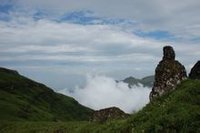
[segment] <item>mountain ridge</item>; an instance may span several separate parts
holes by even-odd
[[[140,79],[136,78],[132,76],[128,77],[123,80],[122,81],[122,82],[127,83],[129,88],[131,88],[133,86],[138,86],[143,85],[145,87],[150,87],[150,89],[153,85],[154,81],[154,75],[149,75],[151,76],[147,76]]]
[[[32,80],[20,75],[17,71],[4,68],[0,68],[0,120],[16,120],[25,121],[29,120],[34,121],[58,121],[85,120],[89,120],[91,114],[92,114],[93,110],[79,104],[76,100],[72,98],[58,93],[49,88],[45,85]]]

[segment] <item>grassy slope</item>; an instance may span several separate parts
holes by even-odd
[[[200,132],[200,81],[191,80],[187,80],[177,87],[177,90],[163,96],[149,104],[142,110],[135,115],[134,115],[126,122],[127,128],[128,128],[137,132],[142,131],[142,130],[146,132]]]
[[[44,85],[33,81],[20,75],[13,71],[9,70],[5,70],[1,68],[0,71],[0,120],[13,121],[53,121],[84,120],[88,120],[92,111],[92,110],[81,105],[76,101],[72,98],[57,93],[52,90]]]
[[[187,80],[178,86],[176,90],[170,93],[163,96],[149,104],[140,111],[129,118],[125,120],[111,121],[103,124],[84,122],[69,122],[65,123],[61,122],[45,122],[47,123],[42,122],[36,123],[38,122],[5,122],[1,124],[0,128],[2,133],[17,132],[21,133],[26,132],[31,132],[52,133],[57,131],[71,133],[102,133],[100,132],[107,133],[125,133],[134,132],[138,133],[142,132],[153,133],[177,133],[175,132],[182,133],[187,133],[189,132],[196,133],[200,132],[200,81],[196,80]]]

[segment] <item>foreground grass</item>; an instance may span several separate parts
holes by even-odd
[[[0,130],[1,133],[66,133],[70,132],[70,133],[74,132],[74,133],[78,132],[88,124],[87,122],[5,122],[5,121],[1,123]]]
[[[94,123],[82,121],[72,122],[18,122],[20,121],[15,122],[11,122],[5,121],[1,122],[0,127],[0,133],[99,133],[103,132],[112,133],[117,133],[121,130],[117,128],[119,127],[117,126],[122,126],[123,124],[126,120],[117,120],[119,121],[115,121],[104,123],[105,124],[98,123]],[[123,132],[126,133],[128,132]]]
[[[187,80],[185,81],[179,85],[176,90],[157,99],[148,105],[135,115],[132,116],[127,122],[128,127],[132,129],[133,131],[138,132],[145,131],[143,132],[151,132],[153,133],[158,132],[156,133],[165,132],[170,133],[174,132],[183,133],[190,133],[188,132],[195,133],[199,133],[200,131],[200,81],[198,80]]]
[[[142,132],[147,133],[200,133],[200,80],[187,80],[178,86],[176,90],[157,99],[156,99],[145,107],[140,111],[138,113],[134,114],[129,118],[124,120],[115,120],[107,122],[102,124],[98,123],[82,122],[5,122],[1,122],[0,127],[0,132],[3,133],[133,133],[131,132],[138,133]]]

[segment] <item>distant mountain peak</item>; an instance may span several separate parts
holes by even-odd
[[[154,76],[152,75],[148,76],[147,76],[141,79],[136,78],[132,76],[129,77],[124,79],[123,81],[122,79],[123,82],[128,84],[129,88],[131,88],[133,86],[138,86],[143,85],[145,87],[152,87],[153,85],[154,80]]]
[[[129,79],[137,79],[135,77],[131,76],[127,78],[124,80]]]

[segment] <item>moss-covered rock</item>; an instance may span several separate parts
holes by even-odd
[[[154,85],[150,94],[150,100],[154,99],[156,97],[163,95],[163,94],[172,90],[176,88],[176,87],[182,80],[186,79],[186,71],[184,66],[179,62],[175,60],[175,53],[172,47],[170,46],[165,46],[163,49],[163,58],[159,63],[155,71],[155,80]]]
[[[93,114],[93,118],[92,116],[91,121],[98,122],[105,122],[109,120],[118,119],[123,119],[128,117],[130,115],[128,114],[127,114],[120,109],[116,107],[109,107],[111,108],[107,108],[95,111]]]

